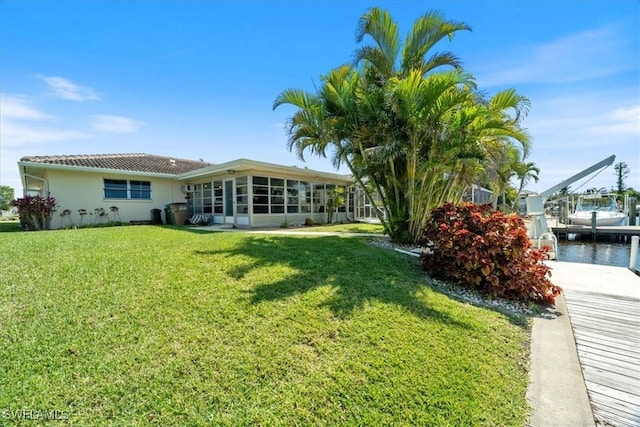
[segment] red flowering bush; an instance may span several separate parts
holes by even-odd
[[[432,251],[423,253],[421,257],[422,268],[436,278],[453,281],[465,287],[479,291],[494,298],[499,297],[512,300],[531,301],[545,305],[554,305],[556,296],[563,290],[549,282],[550,268],[542,263],[546,256],[546,250],[540,251],[532,247],[523,220],[513,215],[506,216],[501,212],[492,212],[490,205],[476,205],[469,203],[458,206],[448,203],[434,210],[422,237],[423,243],[433,246]]]
[[[51,196],[43,197],[39,196],[27,196],[10,201],[11,205],[18,208],[20,223],[25,230],[32,231],[49,229],[52,215],[56,205],[55,199]]]

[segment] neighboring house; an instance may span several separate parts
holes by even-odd
[[[469,202],[477,204],[481,204],[490,203],[492,200],[492,196],[493,194],[491,190],[485,188],[475,184],[472,184],[471,188],[463,195],[463,200]]]
[[[70,216],[52,219],[52,229],[64,226],[66,221],[77,224],[80,220],[79,211],[83,209],[90,213],[101,209],[116,216],[112,207],[116,208],[121,222],[150,220],[152,209],[162,209],[173,203],[186,203],[190,215],[203,215],[211,223],[251,227],[279,226],[286,221],[291,224],[303,224],[308,217],[315,222],[327,222],[326,206],[330,191],[336,186],[343,187],[346,203],[335,210],[334,221],[369,220],[375,217],[361,190],[355,187],[353,179],[348,176],[243,159],[220,164],[143,154],[103,154],[99,155],[30,156],[22,157],[18,164],[25,194],[51,195],[57,201],[57,212],[70,211]]]

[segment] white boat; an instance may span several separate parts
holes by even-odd
[[[599,193],[592,193],[580,196],[579,200],[574,212],[567,217],[575,225],[583,225],[590,226],[592,219],[592,213],[596,212],[596,226],[615,226],[622,225],[625,219],[625,214],[619,211],[616,202],[615,196]]]

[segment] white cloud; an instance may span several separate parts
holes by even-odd
[[[39,78],[47,84],[48,88],[55,96],[65,100],[80,102],[91,100],[101,100],[101,94],[100,94],[92,88],[78,85],[62,77],[50,76],[41,76],[40,74]]]
[[[19,95],[12,95],[0,94],[0,139],[2,147],[15,147],[27,144],[36,144],[50,142],[57,142],[85,138],[90,136],[83,132],[67,129],[61,129],[49,126],[43,126],[41,122],[51,120],[52,116],[44,113],[31,105],[31,101],[26,97]]]
[[[21,96],[13,96],[4,94],[0,94],[0,120],[4,121],[10,118],[32,120],[41,120],[49,118],[50,116],[32,107],[27,99]]]
[[[102,132],[120,133],[120,134],[137,132],[143,123],[123,116],[105,115],[94,115],[92,118],[92,127],[96,130]]]
[[[597,134],[605,134],[632,135],[640,136],[640,105],[637,105],[624,108],[615,109],[605,116],[605,123],[593,126],[587,129]]]
[[[2,146],[18,146],[26,144],[35,143],[56,142],[87,138],[91,135],[85,133],[73,130],[49,128],[43,128],[31,125],[27,126],[16,123],[10,120],[3,120],[0,132],[0,139],[2,142]]]
[[[565,83],[583,81],[607,76],[638,67],[637,59],[629,56],[631,51],[625,46],[629,41],[628,35],[618,27],[610,26],[593,30],[574,33],[540,45],[516,46],[491,53],[483,52],[476,61],[479,65],[469,69],[474,70],[480,87],[526,83]]]
[[[581,88],[575,92],[571,88],[536,94],[532,100],[534,107],[524,123],[533,137],[533,152],[528,160],[536,163],[541,168],[540,183],[531,183],[528,189],[541,190],[548,188],[566,179],[593,164],[613,154],[616,154],[616,162],[626,162],[633,170],[626,184],[636,188],[640,187],[640,145],[638,141],[640,134],[640,103],[638,99],[638,88],[634,86],[620,86],[614,89],[600,90]],[[582,188],[597,187],[610,188],[616,182],[611,167],[597,175],[595,174],[581,181],[589,183]],[[575,183],[571,189],[577,189],[582,183]]]
[[[579,95],[561,96],[538,100],[525,123],[525,125],[535,137],[535,148],[553,147],[558,148],[600,146],[605,146],[612,141],[616,140],[637,138],[640,134],[640,105],[635,100],[625,99],[613,93],[594,92]]]

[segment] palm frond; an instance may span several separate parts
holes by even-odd
[[[443,12],[436,10],[430,10],[414,22],[411,32],[407,35],[402,53],[402,70],[408,70],[414,68],[418,68],[422,69],[425,63],[424,58],[428,51],[432,49],[439,41],[446,37],[451,40],[456,32],[461,31],[471,31],[471,27],[463,22],[458,22],[447,20]],[[444,62],[439,65],[449,65],[457,67],[454,63],[448,64]]]
[[[290,88],[284,90],[278,95],[273,104],[272,109],[274,110],[280,106],[285,104],[289,104],[299,108],[308,108],[316,102],[313,95],[301,89]]]
[[[373,7],[366,12],[359,20],[356,32],[356,42],[361,43],[367,35],[373,39],[375,46],[381,53],[380,57],[384,58],[386,65],[382,67],[382,61],[378,60],[375,64],[379,72],[386,76],[390,76],[395,67],[400,50],[401,43],[397,24],[389,13],[385,10],[379,8]],[[370,60],[374,56],[368,56],[362,59]]]

